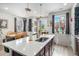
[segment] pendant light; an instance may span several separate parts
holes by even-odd
[[[26,13],[26,17],[30,17],[31,15],[31,9],[29,7],[29,3],[27,3],[27,8],[25,8]]]
[[[40,4],[40,17],[39,18],[43,17],[42,16],[42,4]]]

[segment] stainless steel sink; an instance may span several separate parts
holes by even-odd
[[[34,41],[43,42],[45,41],[49,38],[44,37],[42,37],[40,38]]]

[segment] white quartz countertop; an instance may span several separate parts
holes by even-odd
[[[30,41],[29,43],[28,39],[29,41],[29,37],[22,38],[18,40],[10,41],[2,44],[5,46],[17,52],[18,53],[22,54],[20,55],[32,56],[36,55],[49,41],[53,38],[54,38],[55,35],[54,34],[52,35],[42,35],[38,38],[45,37],[47,37],[49,39],[44,42]]]

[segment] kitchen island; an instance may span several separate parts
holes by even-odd
[[[3,47],[4,46],[6,47],[9,48],[10,52],[9,51],[10,55],[15,56],[51,56],[52,54],[52,46],[53,40],[55,35],[41,35],[40,37],[34,40],[30,41],[28,40],[31,38],[28,37],[22,38],[18,40],[11,41],[9,42],[3,43]],[[35,41],[38,40],[43,37],[48,38],[47,40],[43,42],[44,41]],[[33,37],[33,39],[34,39],[34,38]]]

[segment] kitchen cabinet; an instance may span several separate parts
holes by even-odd
[[[45,56],[52,56],[53,52],[53,46],[52,48],[53,42],[53,38],[47,45],[46,47],[45,45]]]
[[[12,56],[23,56],[25,55],[21,55],[21,54],[14,51],[12,51]]]
[[[41,49],[36,55],[37,56],[52,56],[53,53],[52,48],[53,48],[52,45],[53,41],[51,40],[48,44]],[[25,56],[23,55],[22,55],[14,51],[12,51],[12,56]]]
[[[45,47],[44,45],[44,48],[36,55],[39,56],[52,56],[53,52],[53,46],[52,48],[53,43],[53,39],[49,42],[48,43]]]
[[[45,54],[44,51],[45,53],[44,48],[36,55],[39,56],[45,56]]]
[[[48,43],[46,47],[45,48],[45,56],[50,56],[50,46],[51,48],[50,44],[52,43]]]
[[[3,43],[6,42],[12,41],[16,39],[13,37],[6,37],[6,39],[3,39]],[[4,51],[8,53],[9,53],[9,49],[8,48],[4,46]]]
[[[50,56],[52,56],[53,52],[53,48],[54,50],[53,45],[53,38],[50,42]]]
[[[76,53],[79,57],[79,39],[77,38],[75,38],[76,42]]]
[[[7,47],[10,51],[10,55],[15,56],[52,56],[52,51],[53,53],[52,49],[53,51],[52,47],[53,49],[52,44],[53,46],[53,40],[55,35],[47,35],[43,36],[40,36],[37,40],[39,41],[34,40],[30,42],[25,41],[29,38],[27,37],[26,37],[22,39],[21,37],[21,39],[12,41],[3,43],[3,46]],[[47,38],[47,40],[46,39],[42,39],[45,40],[47,41],[41,41],[38,40],[42,38]],[[16,41],[19,43],[17,44],[16,45]],[[17,47],[16,48],[16,46],[17,46]]]

